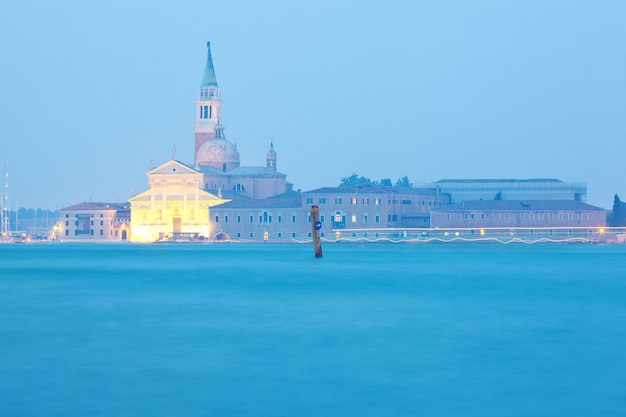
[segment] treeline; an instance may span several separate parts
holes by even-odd
[[[392,187],[392,186],[410,188],[413,186],[409,179],[406,175],[400,178],[393,184],[390,178],[382,179],[378,181],[376,180],[372,180],[366,177],[360,176],[356,173],[352,173],[352,175],[342,178],[339,186],[351,186],[360,184],[365,183],[371,183],[376,185]]]

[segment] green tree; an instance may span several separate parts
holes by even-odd
[[[339,186],[349,186],[356,185],[364,183],[371,182],[372,181],[368,178],[360,176],[356,173],[352,173],[350,176],[342,178],[340,183]]]
[[[614,226],[626,226],[626,210],[624,209],[624,205],[617,194],[615,194],[612,214],[612,218],[611,225]]]
[[[410,188],[412,187],[412,183],[409,180],[408,176],[406,175],[403,176],[403,177],[397,180],[395,186],[398,187]]]
[[[381,179],[380,184],[380,185],[385,186],[392,187],[393,185],[391,181],[391,179],[387,178],[383,179]]]

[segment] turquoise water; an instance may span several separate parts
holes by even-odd
[[[325,244],[323,259],[314,259],[311,245],[226,245],[37,244],[0,246],[0,416],[622,416],[626,415],[626,246],[567,245],[408,245]]]

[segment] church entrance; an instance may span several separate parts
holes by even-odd
[[[173,223],[173,233],[181,233],[181,218],[179,217],[175,217],[172,219]]]
[[[122,232],[121,236],[122,240],[127,240],[127,232],[126,230],[122,230]]]

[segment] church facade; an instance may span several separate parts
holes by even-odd
[[[150,189],[130,199],[131,223],[130,241],[141,242],[206,240],[212,235],[209,223],[209,208],[229,201],[201,189],[203,175],[198,171],[176,160],[172,160],[147,173]]]

